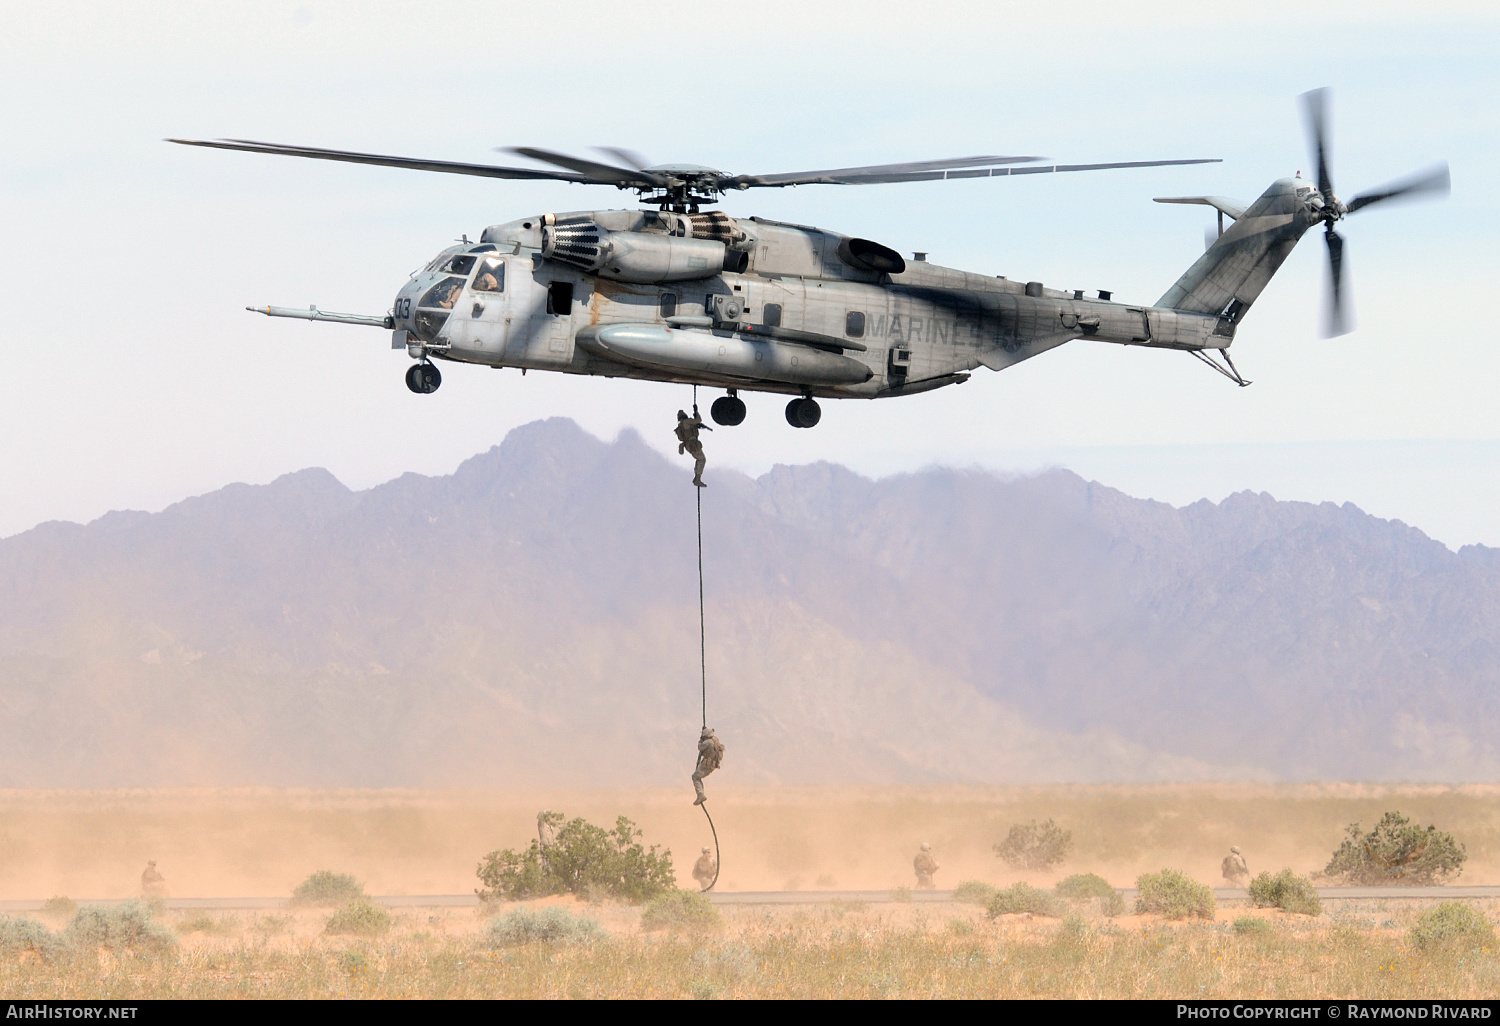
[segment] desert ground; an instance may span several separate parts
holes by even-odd
[[[394,907],[392,928],[371,937],[328,933],[329,908],[188,909],[175,898],[289,897],[293,886],[320,868],[356,875],[371,896],[472,894],[475,865],[483,852],[528,843],[540,807],[607,823],[623,813],[674,854],[680,884],[709,833],[687,790],[538,792],[216,790],[0,792],[0,899],[12,903],[63,894],[78,901],[136,896],[146,859],[156,859],[174,900],[155,914],[176,940],[168,954],[98,953],[51,960],[26,952],[0,960],[0,992],[12,997],[308,996],[313,997],[963,997],[1488,997],[1500,990],[1500,956],[1493,950],[1431,952],[1414,948],[1407,932],[1430,901],[1330,899],[1316,918],[1221,901],[1215,920],[1169,921],[1131,914],[1110,918],[1086,904],[1060,916],[987,916],[980,906],[951,901],[718,906],[722,922],[707,930],[643,930],[638,906],[563,898],[485,908],[413,904]],[[891,889],[909,886],[915,846],[928,840],[941,861],[940,888],[968,879],[1047,886],[1071,872],[1097,872],[1118,887],[1132,886],[1138,873],[1172,867],[1217,886],[1219,860],[1231,843],[1242,846],[1253,870],[1289,868],[1305,874],[1321,868],[1349,822],[1371,823],[1390,808],[1454,833],[1470,854],[1459,884],[1500,883],[1500,787],[1380,787],[1365,785],[1196,785],[1172,787],[710,789],[725,862],[719,890]],[[1073,832],[1074,848],[1066,863],[1047,873],[1017,874],[990,852],[1012,822],[1049,817]],[[490,924],[518,908],[560,908],[595,921],[602,932],[579,943],[495,945]],[[68,921],[60,911],[23,913],[57,931]],[[1473,901],[1493,921],[1500,920],[1500,900]]]
[[[1205,883],[1220,885],[1219,862],[1232,844],[1242,847],[1252,872],[1289,867],[1305,875],[1322,868],[1351,821],[1371,825],[1388,809],[1453,832],[1470,856],[1458,883],[1500,885],[1500,785],[1397,787],[1334,785],[1194,785],[1094,787],[902,787],[708,788],[724,862],[718,890],[880,889],[913,884],[911,860],[921,842],[931,843],[941,864],[939,888],[972,878],[1003,886],[1021,879],[1044,887],[1073,872],[1096,872],[1118,887],[1132,886],[1138,874],[1171,866]],[[622,813],[639,824],[646,842],[671,849],[683,884],[698,849],[712,839],[687,785],[680,789],[601,791],[489,791],[206,789],[99,791],[0,791],[0,901],[65,895],[78,899],[135,897],[146,860],[156,860],[172,897],[286,897],[296,884],[320,868],[354,874],[372,895],[468,894],[476,887],[475,866],[484,852],[525,845],[535,834],[536,811],[548,808],[608,826]],[[1073,834],[1073,852],[1064,864],[1046,873],[1014,872],[991,852],[1012,823],[1050,817]]]

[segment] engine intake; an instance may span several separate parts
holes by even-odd
[[[569,264],[607,279],[649,284],[714,277],[725,270],[727,248],[723,242],[707,239],[682,238],[642,232],[612,232],[589,220],[559,222],[543,228],[541,251],[543,258]]]

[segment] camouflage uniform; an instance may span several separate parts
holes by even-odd
[[[695,469],[694,484],[698,487],[706,487],[706,483],[702,480],[702,473],[706,466],[706,460],[698,434],[700,428],[710,430],[696,412],[690,419],[684,411],[678,410],[678,423],[674,433],[679,440],[679,454],[688,453],[695,457]]]
[[[1237,846],[1231,846],[1230,853],[1222,860],[1221,869],[1224,879],[1234,886],[1244,886],[1249,882],[1250,876],[1246,862]]]
[[[701,889],[706,889],[714,880],[717,874],[717,865],[709,847],[702,847],[701,854],[692,871],[693,878],[699,883]]]
[[[923,843],[913,861],[914,870],[917,878],[917,888],[922,889],[933,889],[935,885],[934,876],[940,867],[937,861],[931,852],[931,844]]]
[[[694,804],[703,804],[706,800],[702,779],[721,766],[725,748],[721,741],[717,738],[713,729],[704,727],[701,734],[698,749],[698,759],[692,779],[697,797]]]
[[[155,860],[150,860],[141,875],[141,888],[143,896],[150,898],[165,897],[165,878],[156,868]]]

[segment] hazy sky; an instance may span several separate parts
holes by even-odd
[[[999,375],[981,369],[967,385],[897,401],[828,403],[816,431],[789,429],[778,398],[750,396],[747,424],[712,435],[709,458],[749,470],[829,458],[877,474],[942,462],[1023,470],[1058,462],[1131,492],[1181,502],[1250,487],[1288,498],[1346,501],[1411,522],[1450,544],[1500,541],[1500,344],[1491,336],[1497,272],[1500,9],[1492,3],[1369,4],[1029,3],[470,4],[6,4],[0,54],[6,88],[0,173],[9,383],[0,402],[0,536],[55,518],[88,520],[111,508],[158,508],[187,495],[320,464],[358,488],[410,471],[442,473],[537,417],[567,415],[605,438],[633,425],[665,451],[684,388],[452,366],[435,396],[412,396],[401,380],[408,361],[380,330],[265,320],[243,307],[268,303],[383,314],[408,273],[453,239],[529,213],[621,205],[633,197],[602,188],[497,181],[172,147],[164,136],[239,137],[472,161],[504,160],[494,146],[629,146],[655,158],[759,172],[983,153],[1037,153],[1070,162],[1216,156],[1223,165],[980,181],[750,192],[728,197],[723,208],[861,234],[948,265],[1153,302],[1201,251],[1207,212],[1150,203],[1152,196],[1209,192],[1251,199],[1275,178],[1309,168],[1296,94],[1319,85],[1333,86],[1334,180],[1345,197],[1446,157],[1453,169],[1451,200],[1371,210],[1342,225],[1360,329],[1339,341],[1316,338],[1324,249],[1310,234],[1248,316],[1232,353],[1254,386],[1240,390],[1184,355],[1077,342]]]

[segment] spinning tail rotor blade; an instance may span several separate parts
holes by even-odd
[[[1448,165],[1444,162],[1433,167],[1360,194],[1348,203],[1347,212],[1352,214],[1358,210],[1376,203],[1403,198],[1414,198],[1421,195],[1435,193],[1445,197],[1449,194],[1451,186]]]
[[[1353,329],[1345,308],[1346,298],[1343,275],[1344,240],[1329,224],[1325,236],[1329,259],[1329,286],[1326,302],[1323,337],[1332,338],[1346,334]]]
[[[1334,196],[1334,192],[1329,165],[1330,157],[1326,133],[1326,111],[1329,89],[1319,88],[1302,94],[1305,124],[1313,157],[1317,168],[1318,190],[1326,197]]]

